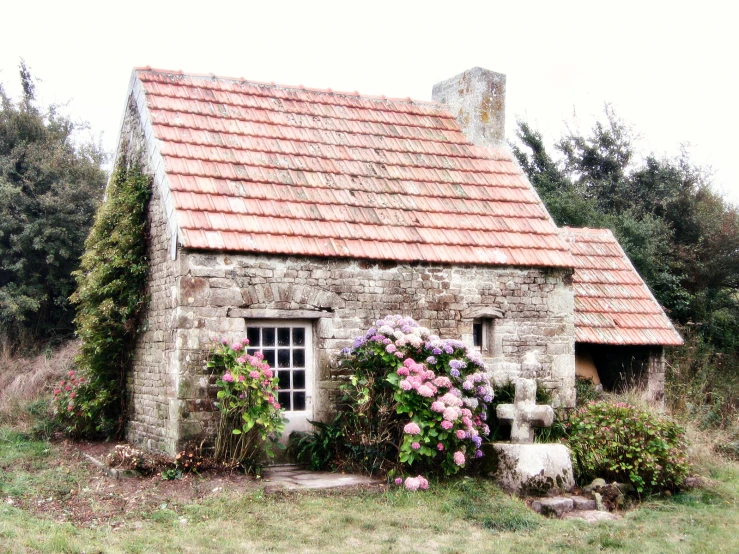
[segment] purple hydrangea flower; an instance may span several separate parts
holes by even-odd
[[[437,363],[437,361],[435,357],[434,356],[430,356],[426,358],[426,363],[432,365]]]
[[[459,370],[455,369],[450,370],[450,374],[451,376],[456,378],[460,377],[460,373]]]

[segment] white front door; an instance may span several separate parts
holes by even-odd
[[[309,431],[311,426],[308,420],[313,419],[313,384],[314,383],[312,325],[310,321],[292,320],[277,320],[273,321],[247,320],[247,337],[250,343],[247,351],[251,354],[261,351],[265,360],[275,372],[279,380],[278,401],[289,421],[283,434],[284,441],[292,431]]]

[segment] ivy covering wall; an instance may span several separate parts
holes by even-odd
[[[76,330],[83,343],[77,364],[84,379],[72,408],[66,407],[67,429],[76,435],[119,436],[123,433],[126,410],[126,373],[130,366],[141,313],[146,304],[146,287],[148,272],[147,243],[148,235],[147,211],[151,193],[150,179],[138,167],[126,168],[120,165],[112,176],[106,192],[106,199],[98,213],[88,238],[80,269],[74,274],[78,288],[71,298],[76,307]]]

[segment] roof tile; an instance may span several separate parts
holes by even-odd
[[[583,342],[609,344],[660,345],[681,345],[683,341],[665,313],[635,269],[610,230],[565,228],[559,230],[574,259],[575,319],[576,341]]]
[[[144,89],[154,133],[160,147],[178,215],[183,247],[193,248],[456,263],[572,267],[574,262],[545,209],[507,150],[481,148],[468,142],[453,116],[440,104],[367,97],[146,69],[135,72]],[[586,252],[591,258],[602,251],[597,249]]]

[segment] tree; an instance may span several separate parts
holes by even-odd
[[[54,105],[43,110],[36,105],[35,83],[27,66],[21,61],[20,76],[23,92],[21,100],[15,103],[0,85],[0,334],[16,340],[24,336],[43,339],[72,333],[74,312],[68,300],[76,285],[72,273],[79,265],[79,260],[84,250],[84,243],[103,193],[107,178],[102,166],[106,158],[101,147],[91,141],[79,143],[75,140],[85,125],[74,122]]]
[[[557,224],[566,225],[611,228],[637,269],[670,315],[679,322],[697,324],[705,340],[726,351],[732,351],[739,347],[739,212],[711,190],[709,172],[692,164],[685,150],[677,158],[659,158],[647,155],[643,163],[635,163],[634,134],[607,105],[604,121],[597,121],[589,135],[569,132],[555,144],[561,158],[555,159],[548,153],[542,135],[520,121],[517,134],[518,143],[512,145],[513,152]]]

